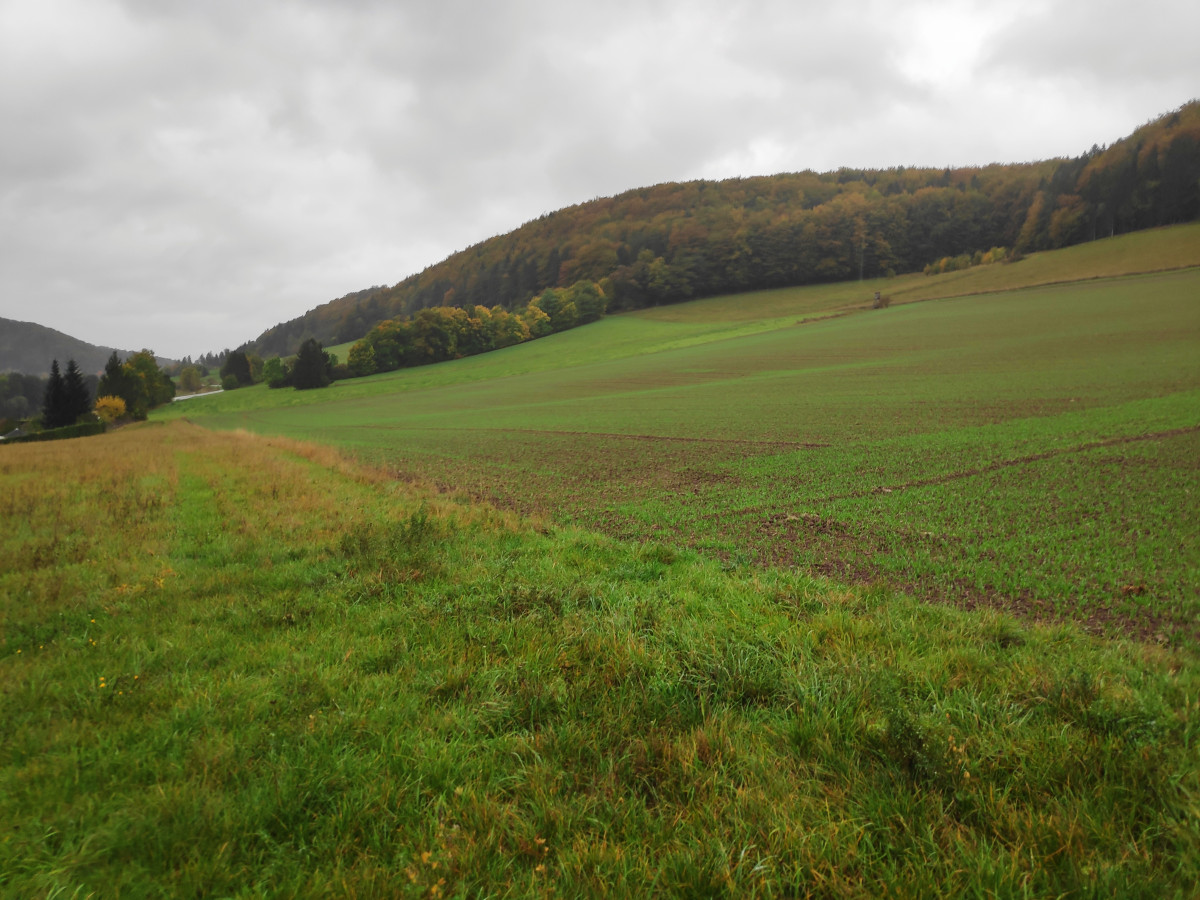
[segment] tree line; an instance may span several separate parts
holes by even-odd
[[[524,321],[529,303],[548,289],[563,290],[579,282],[596,284],[612,312],[725,293],[920,271],[931,265],[1004,248],[1016,254],[1055,248],[1118,233],[1195,219],[1200,212],[1200,103],[1193,102],[1148,124],[1108,148],[1095,147],[1076,158],[970,168],[851,169],[657,185],[565,208],[460,252],[396,284],[354,292],[270,329],[242,349],[264,356],[287,355],[310,337],[327,344],[359,340],[385,320],[400,320],[419,330],[422,311],[455,308],[482,322],[477,310],[500,311]],[[439,352],[418,334],[413,336],[414,358]]]
[[[65,375],[60,372],[57,358],[52,363],[43,399],[42,424],[45,429],[54,429],[76,424],[80,418],[87,415],[92,409],[92,396],[74,360],[69,360]]]
[[[415,316],[387,319],[374,327],[350,349],[347,364],[343,364],[314,338],[305,339],[294,358],[272,357],[265,361],[251,350],[228,351],[221,372],[223,389],[230,390],[264,381],[272,388],[293,387],[299,389],[321,388],[336,380],[434,363],[500,349],[600,319],[606,312],[607,299],[597,283],[581,281],[565,289],[547,288],[520,310],[510,311],[499,306],[466,308],[445,306],[422,309]]]
[[[264,360],[256,354],[242,350],[227,351],[220,373],[223,390],[232,390],[265,381],[270,388],[293,387],[299,389],[325,387],[338,378],[347,377],[351,374],[345,366],[339,365],[336,356],[328,352],[314,339],[309,339],[301,345],[295,357],[288,358],[274,357]]]
[[[110,422],[125,418],[145,419],[150,409],[171,401],[175,395],[175,386],[169,374],[159,366],[152,351],[142,349],[122,361],[116,350],[112,352],[101,375],[83,375],[74,359],[68,360],[65,370],[61,369],[57,359],[52,360],[49,376],[45,378],[14,373],[0,375],[0,423],[4,432],[21,422],[33,429],[53,430],[98,421]]]
[[[388,319],[375,326],[351,348],[348,360],[349,373],[359,376],[434,363],[500,349],[600,319],[606,312],[607,298],[595,282],[580,281],[565,289],[547,288],[528,302],[524,309],[511,312],[500,305],[463,307],[441,306],[421,310],[413,316]]]
[[[20,422],[39,414],[43,407],[49,381],[46,376],[10,372],[0,374],[0,433],[10,430]],[[90,397],[95,396],[95,388],[98,381],[98,375],[91,374],[82,376]]]

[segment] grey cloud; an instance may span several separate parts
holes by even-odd
[[[247,3],[236,0],[0,0],[0,111],[7,128],[0,150],[0,315],[43,322],[100,344],[142,345],[175,355],[231,346],[335,296],[373,284],[392,283],[458,249],[570,203],[666,180],[849,165],[975,163],[1077,152],[1186,100],[1179,85],[1200,83],[1186,42],[1197,24],[1191,7],[1158,5],[1177,18],[1171,35],[1151,24],[1107,23],[1094,7],[1065,3],[1007,7],[1003,15],[982,4],[850,2],[824,5],[767,0],[736,4],[711,0],[604,3],[341,0]],[[921,77],[921,60],[908,51],[920,31],[950,13],[981,24],[982,52],[953,79]],[[1083,86],[1068,101],[1037,89],[1048,83]],[[1104,108],[1115,91],[1122,97],[1118,119]]]
[[[1195,44],[1200,28],[1200,6],[1185,0],[1149,0],[1133,5],[1113,0],[1062,0],[1037,6],[994,37],[985,60],[990,67],[1016,75],[1073,76],[1093,83],[1120,84],[1177,80],[1195,86],[1199,70]]]

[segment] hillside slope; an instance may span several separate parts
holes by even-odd
[[[312,336],[328,345],[358,339],[380,321],[436,306],[519,308],[544,289],[584,281],[601,283],[611,311],[635,309],[705,296],[918,271],[942,258],[958,258],[958,266],[995,247],[1026,253],[1193,219],[1200,213],[1200,102],[1193,102],[1148,124],[1108,149],[1095,147],[1072,159],[955,169],[844,170],[657,185],[568,207],[466,249],[393,286],[356,291],[267,330],[249,345],[263,357],[292,354],[302,340]]]
[[[1123,236],[1031,257],[1020,264],[892,280],[900,302],[888,309],[870,310],[871,282],[784,289],[638,311],[490,354],[336,384],[324,393],[245,389],[161,413],[219,427],[242,428],[336,443],[403,475],[625,537],[668,540],[721,558],[825,572],[847,580],[891,583],[927,599],[966,605],[989,604],[1035,617],[1065,616],[1166,641],[1200,635],[1200,557],[1189,491],[1200,450],[1200,303],[1200,268],[1175,268],[1197,252],[1197,224]],[[1165,269],[1154,274],[1093,278],[1091,273],[1148,267]]]
[[[65,367],[67,360],[74,359],[81,372],[99,375],[114,348],[94,345],[51,328],[34,323],[0,318],[0,372],[19,372],[25,374],[44,376],[49,374],[52,360],[58,359],[61,367]],[[129,357],[130,351],[117,350],[122,358]]]

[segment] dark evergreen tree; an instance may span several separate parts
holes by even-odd
[[[235,377],[239,385],[244,386],[253,384],[253,377],[250,363],[246,353],[240,350],[228,352],[224,365],[220,368],[220,373],[223,379],[231,375]]]
[[[80,417],[90,413],[92,406],[92,397],[82,374],[79,370],[75,361],[71,359],[68,363],[67,369],[62,381],[63,395],[63,416],[66,420],[65,424],[75,424]]]
[[[63,379],[56,358],[52,363],[51,371],[46,387],[43,402],[42,422],[44,427],[48,429],[61,427],[72,422],[64,420],[65,410],[65,395]]]
[[[323,350],[322,345],[315,339],[311,338],[301,343],[291,374],[291,384],[298,389],[308,389],[328,386],[332,380],[330,371],[331,367],[328,355]]]
[[[129,405],[130,381],[118,353],[114,350],[107,361],[97,389],[97,396],[113,396],[123,398]]]

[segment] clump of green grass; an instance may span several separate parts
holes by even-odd
[[[176,425],[36,449],[11,448],[0,459],[0,499],[27,514],[0,539],[0,712],[6,731],[0,750],[0,889],[10,895],[501,896],[592,895],[834,896],[1105,895],[1187,896],[1200,874],[1195,658],[1167,648],[1093,639],[1068,626],[1034,627],[1003,615],[927,607],[883,589],[843,589],[809,575],[722,565],[657,542],[630,546],[580,531],[535,527],[416,491],[318,448]]]

